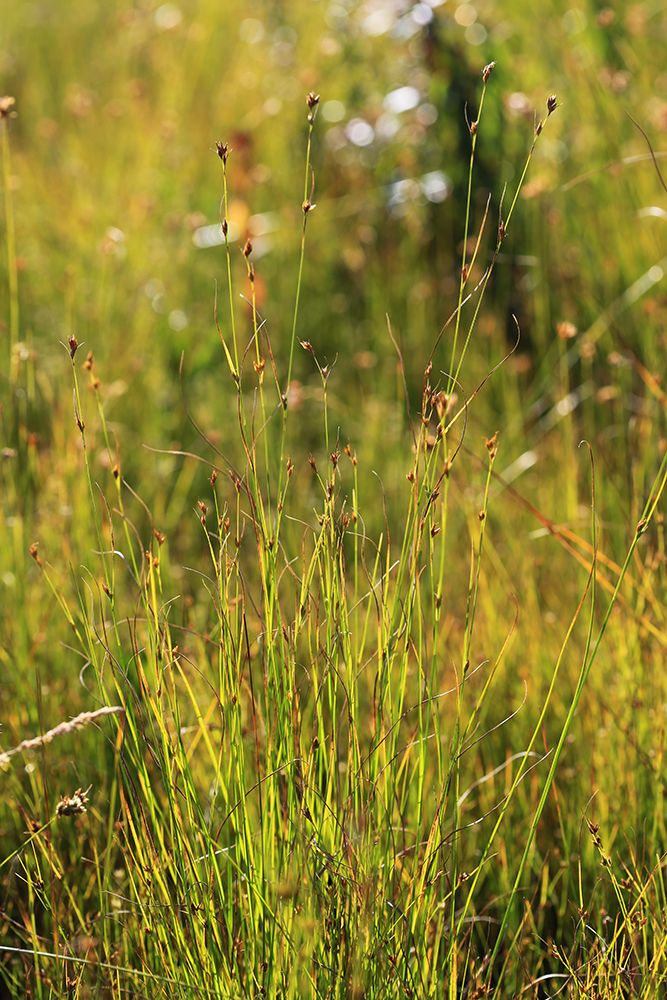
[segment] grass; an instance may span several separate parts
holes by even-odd
[[[60,63],[50,47],[55,8],[18,4],[3,13],[1,66],[19,117],[2,117],[4,208],[2,462],[0,701],[2,736],[0,971],[7,995],[371,997],[658,996],[664,987],[664,577],[662,494],[667,474],[660,364],[664,347],[659,182],[642,136],[620,108],[621,97],[658,147],[662,92],[651,43],[660,10],[523,12],[474,8],[489,38],[473,45],[463,14],[439,6],[430,25],[388,35],[364,29],[366,9],[299,4],[291,11],[200,6],[59,10]],[[414,181],[443,169],[450,196],[431,202]],[[409,83],[420,107],[391,113],[382,96]],[[217,220],[228,230],[219,248],[195,248],[191,236]],[[355,118],[375,125],[373,141],[355,146],[342,129]]]

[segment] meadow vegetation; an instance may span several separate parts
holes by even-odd
[[[0,339],[0,981],[8,997],[618,998],[662,996],[667,975],[665,779],[667,592],[663,489],[667,478],[664,372],[667,189],[662,180],[667,81],[655,40],[667,27],[662,4],[387,2],[182,0],[178,3],[19,0],[0,9],[1,246]]]

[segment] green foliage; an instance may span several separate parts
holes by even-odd
[[[0,843],[0,973],[9,996],[460,997],[657,997],[666,974],[664,913],[665,553],[661,504],[667,469],[660,363],[665,351],[659,131],[665,128],[665,84],[652,39],[665,25],[660,8],[459,5],[258,4],[90,3],[12,3],[1,10],[0,90],[17,99],[0,105],[3,165],[2,346],[2,489],[0,523]],[[655,161],[625,108],[652,137]]]

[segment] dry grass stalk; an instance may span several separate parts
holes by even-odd
[[[83,728],[91,722],[104,716],[124,713],[124,708],[120,706],[105,706],[97,710],[82,713],[72,719],[62,723],[40,736],[23,741],[17,746],[5,753],[0,753],[0,767],[5,767],[9,765],[11,757],[20,752],[38,747],[44,744],[51,742],[54,738]]]

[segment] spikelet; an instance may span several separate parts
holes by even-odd
[[[4,768],[9,765],[11,757],[26,750],[35,748],[50,742],[55,738],[83,728],[91,722],[104,716],[115,714],[123,714],[125,709],[121,706],[105,706],[94,711],[82,713],[70,720],[62,723],[38,737],[22,741],[19,745],[4,753],[0,753],[0,767]]]

